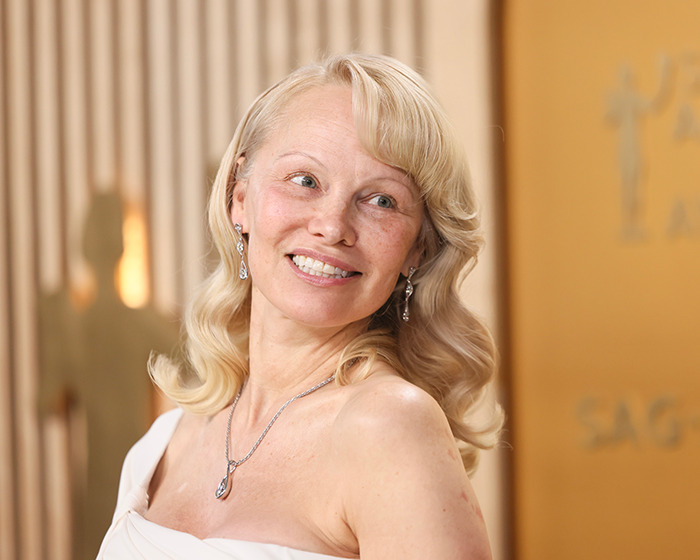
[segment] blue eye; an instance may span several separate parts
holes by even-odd
[[[394,202],[392,198],[388,196],[384,195],[376,195],[369,200],[374,203],[378,206],[382,208],[394,208]]]
[[[306,175],[297,175],[292,177],[291,176],[291,181],[296,184],[304,187],[311,188],[316,188],[317,184],[316,180],[312,176]]]

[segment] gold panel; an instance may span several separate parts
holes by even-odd
[[[700,489],[700,241],[700,5],[686,0],[618,0],[560,1],[531,0],[507,3],[504,13],[505,140],[508,193],[508,254],[513,396],[514,514],[517,559],[696,559],[700,545],[698,526]]]

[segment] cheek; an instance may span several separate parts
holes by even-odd
[[[401,227],[392,227],[389,225],[384,225],[379,227],[375,234],[369,237],[369,242],[373,244],[373,249],[383,256],[384,260],[395,264],[400,267],[416,243],[419,228],[412,225],[414,224],[401,224]]]
[[[279,196],[265,192],[251,200],[250,204],[246,208],[249,221],[248,255],[250,268],[253,272],[276,262],[285,240],[289,238],[290,231],[298,227],[300,212],[288,201]]]
[[[256,198],[248,207],[249,212],[248,216],[254,226],[256,235],[268,236],[273,235],[275,231],[283,227],[295,214],[289,204],[284,202],[281,197],[266,193]]]

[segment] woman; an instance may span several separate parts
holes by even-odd
[[[189,365],[185,374],[161,356],[150,367],[155,383],[181,407],[162,416],[126,458],[114,520],[98,558],[243,558],[482,559],[491,557],[485,527],[466,473],[475,468],[478,449],[493,446],[500,416],[480,430],[464,418],[493,375],[493,347],[487,329],[461,305],[456,290],[462,269],[473,265],[481,240],[465,162],[446,119],[419,76],[404,65],[383,56],[347,55],[299,69],[261,95],[244,116],[225,155],[214,184],[209,207],[210,228],[222,260],[193,303],[186,319]]]

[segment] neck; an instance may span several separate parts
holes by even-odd
[[[366,329],[366,324],[352,324],[341,327],[319,328],[300,324],[282,316],[257,312],[254,305],[251,312],[249,359],[249,376],[244,393],[246,408],[250,408],[253,415],[264,414],[292,396],[326,379],[335,371],[340,354],[348,343]]]

